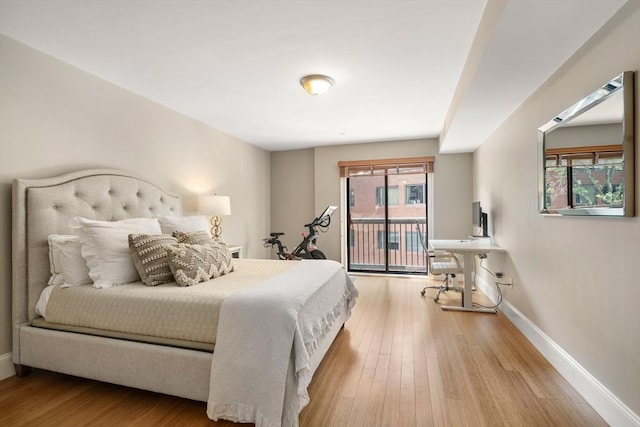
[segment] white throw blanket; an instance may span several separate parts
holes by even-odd
[[[312,374],[309,368],[309,362],[319,342],[331,327],[337,314],[344,311],[345,304],[349,313],[355,302],[358,292],[341,265],[335,261],[303,260],[290,270],[249,289],[240,291],[226,298],[221,307],[215,350],[213,356],[207,414],[213,421],[221,418],[239,422],[253,422],[258,427],[287,426],[297,426],[299,413],[309,401],[307,390]]]

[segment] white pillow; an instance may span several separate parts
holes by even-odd
[[[81,243],[81,253],[86,262],[89,269],[89,275],[93,281],[96,288],[102,288],[139,281],[140,277],[130,255],[128,241],[128,234],[161,234],[160,226],[156,218],[134,218],[117,221],[105,221],[93,220],[80,217],[74,217],[71,222],[71,226],[78,235]]]
[[[203,215],[195,215],[193,216],[185,216],[181,217],[169,216],[160,216],[158,218],[163,234],[171,235],[175,231],[187,232],[204,231],[211,237],[211,232],[210,230],[211,226],[207,217]]]
[[[52,276],[49,282],[50,285],[59,285],[64,283],[65,287],[70,286],[78,286],[92,283],[86,261],[81,254],[81,244],[78,235],[50,235],[48,238],[52,271]]]
[[[48,235],[49,253],[50,269],[51,277],[49,278],[48,285],[58,285],[63,283],[63,278],[61,270],[62,266],[62,262],[60,259],[60,250],[53,240],[55,236],[64,237],[68,237],[70,236],[50,235],[49,237]]]

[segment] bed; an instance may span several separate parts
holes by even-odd
[[[211,280],[216,288],[231,286],[256,268],[272,270],[266,277],[262,274],[251,285],[228,292],[220,305],[217,332],[204,331],[202,336],[155,336],[147,331],[101,330],[102,326],[84,327],[65,325],[66,308],[60,309],[55,322],[44,320],[35,307],[46,288],[53,295],[75,296],[104,295],[119,293],[166,292],[173,293],[191,289],[203,293],[208,282],[181,289],[170,283],[153,289],[138,283],[119,287],[115,291],[82,286],[68,292],[50,287],[49,236],[72,234],[71,219],[78,217],[110,221],[182,215],[181,198],[132,173],[108,169],[91,169],[45,179],[15,179],[13,185],[13,229],[12,238],[13,260],[13,358],[17,376],[27,375],[31,368],[38,368],[206,402],[208,418],[255,423],[259,425],[297,425],[299,413],[308,402],[307,387],[316,369],[350,314],[357,292],[343,268],[333,261],[292,261],[236,260],[235,272]],[[61,307],[75,307],[72,300]],[[260,337],[267,335],[269,342],[261,342]],[[275,269],[265,263],[279,263]],[[111,307],[125,305],[111,302]],[[187,309],[173,309],[183,314]]]

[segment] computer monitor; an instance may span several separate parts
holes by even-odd
[[[472,225],[475,227],[482,227],[482,235],[473,237],[488,237],[488,214],[483,212],[479,201],[472,203]]]
[[[481,218],[482,220],[482,211],[481,207],[480,202],[473,202],[472,205],[472,225],[475,227],[481,227],[482,225]]]

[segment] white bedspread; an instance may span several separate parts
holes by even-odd
[[[193,342],[215,344],[219,313],[224,299],[241,289],[253,287],[270,278],[275,277],[293,268],[293,264],[275,260],[236,259],[236,271],[199,284],[197,286],[181,287],[172,282],[153,287],[147,286],[139,282],[102,289],[98,289],[89,285],[65,288],[59,285],[49,286],[42,294],[37,307],[47,322],[65,325],[154,337],[184,340]],[[47,293],[51,294],[44,310]]]
[[[307,389],[312,377],[309,361],[321,339],[331,327],[336,316],[346,307],[349,312],[359,294],[340,263],[332,261],[304,260],[290,270],[255,287],[240,291],[226,298],[221,307],[216,344],[212,362],[210,389],[207,414],[213,421],[221,418],[239,422],[253,422],[258,427],[285,426],[297,426],[299,413],[309,401]]]

